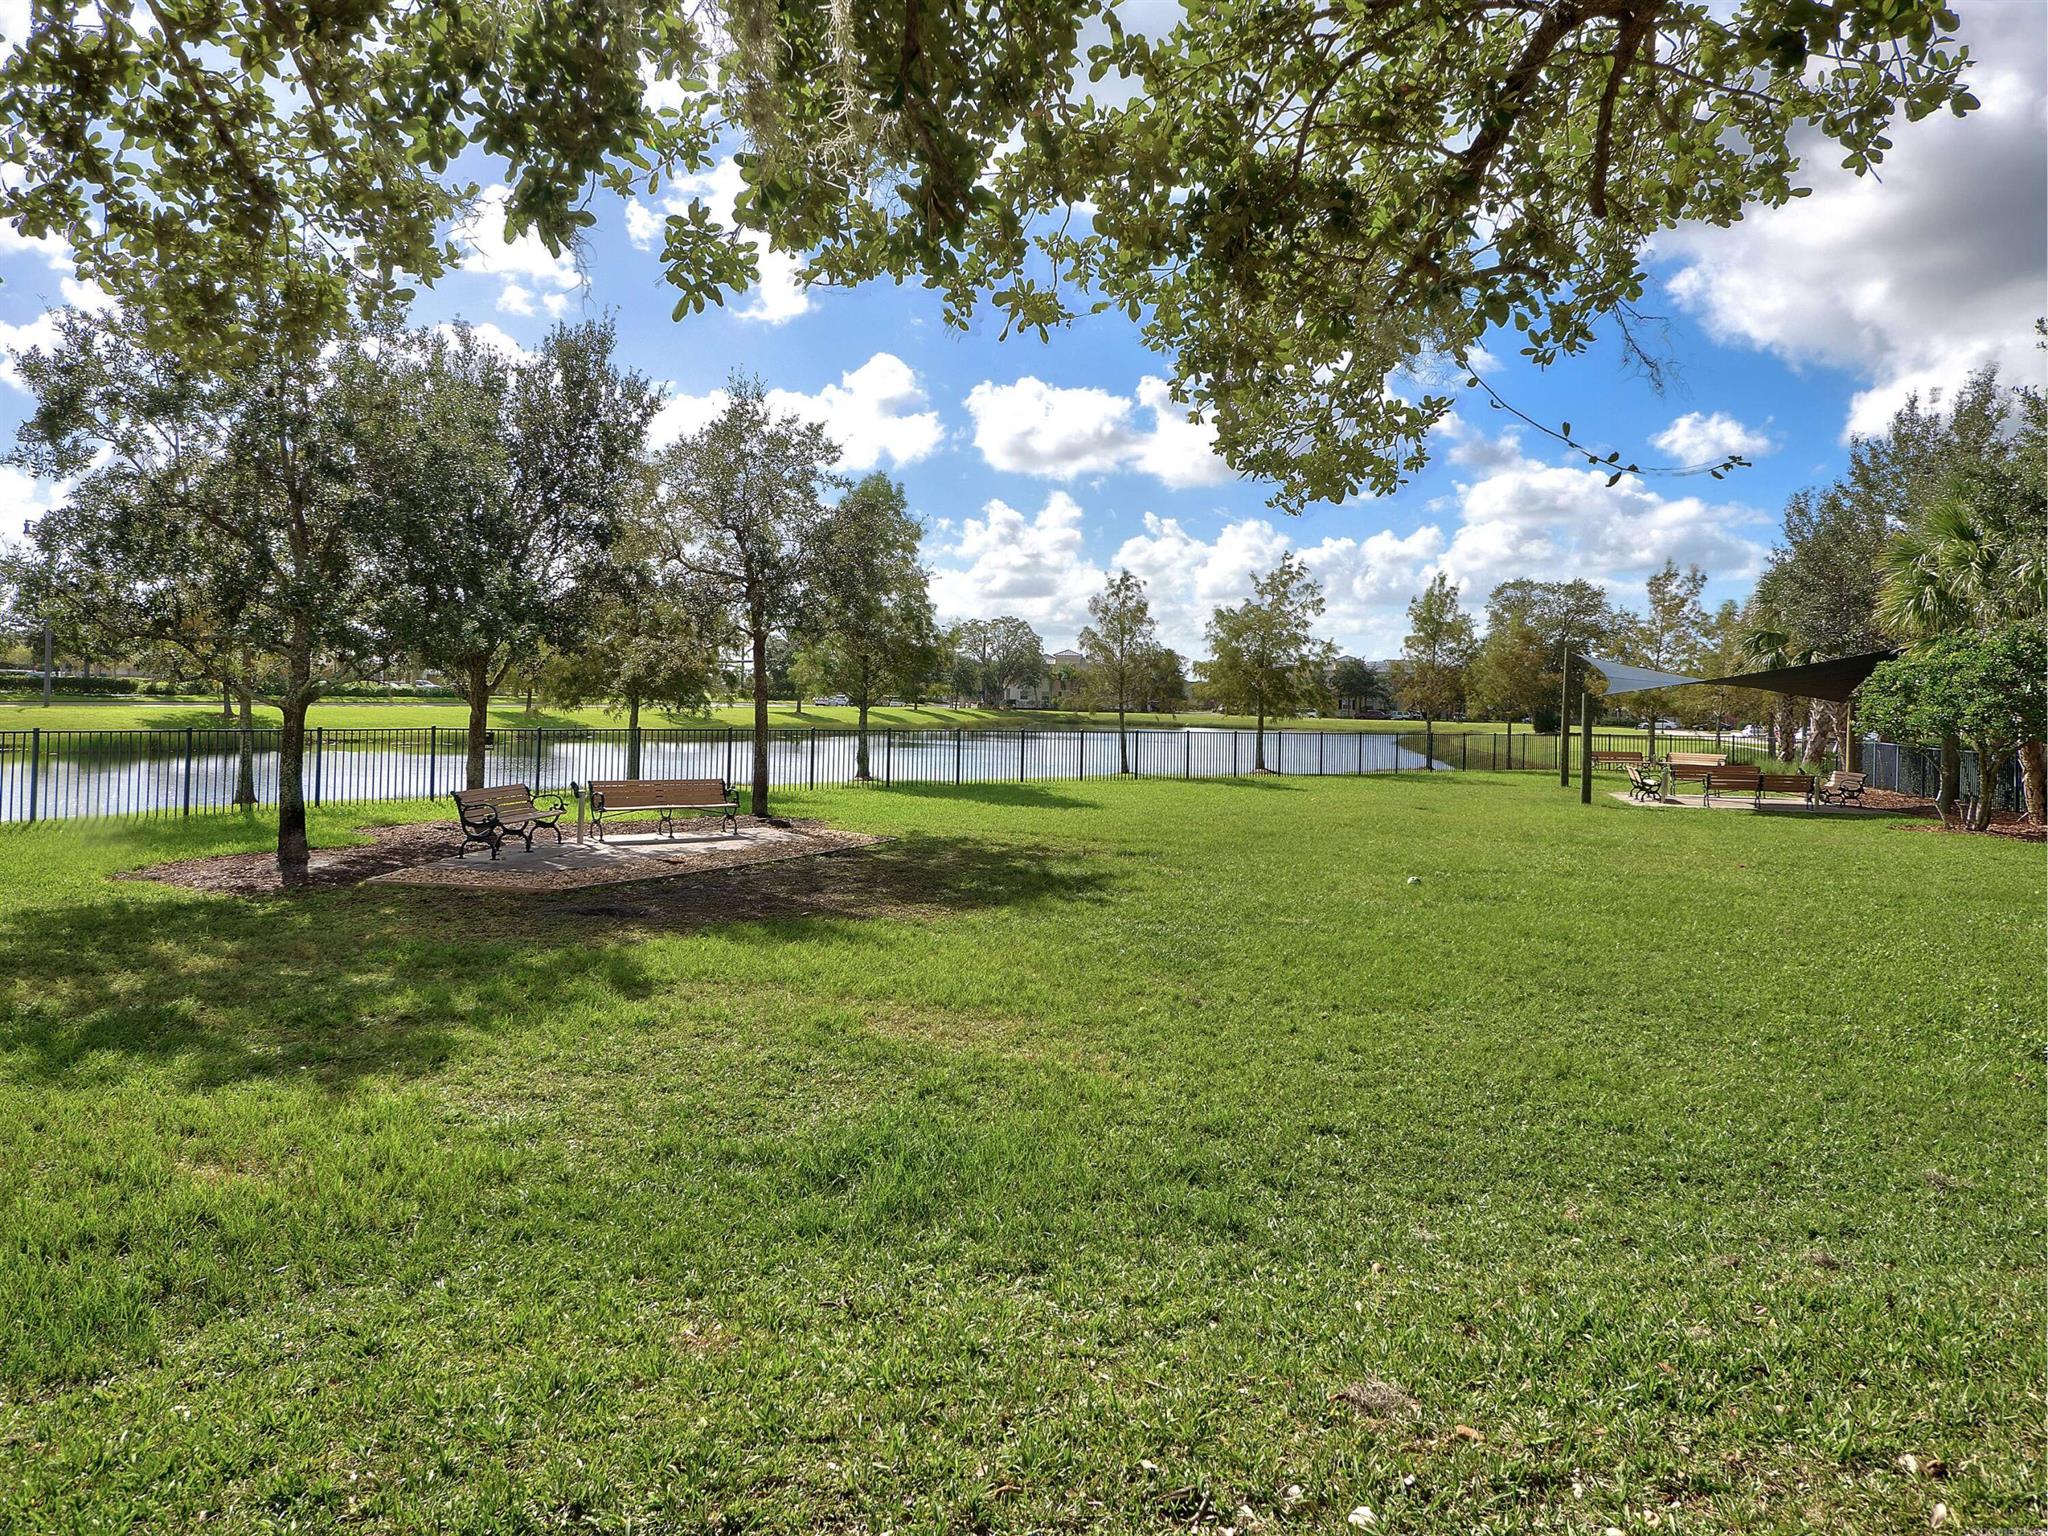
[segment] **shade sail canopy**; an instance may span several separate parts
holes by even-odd
[[[1748,688],[1807,698],[1845,702],[1878,666],[1900,654],[1895,650],[1882,650],[1803,665],[1771,669],[1710,680],[1718,686]]]
[[[1601,673],[1608,683],[1607,697],[1666,687],[1690,685],[1703,680],[1694,677],[1660,672],[1604,658],[1586,656],[1581,658],[1587,665]]]

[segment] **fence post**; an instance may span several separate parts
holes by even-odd
[[[322,804],[322,793],[324,778],[324,728],[315,726],[314,731],[315,740],[314,761],[314,806],[318,809]]]
[[[1184,771],[1184,779],[1192,781],[1192,737],[1191,733],[1183,731],[1185,764]]]
[[[438,799],[437,781],[438,763],[438,726],[430,726],[429,759],[429,799]]]
[[[732,770],[734,731],[734,727],[728,726],[726,733],[724,778],[729,788],[732,783]]]
[[[1434,772],[1433,720],[1425,720],[1425,770]]]
[[[1234,727],[1231,732],[1231,776],[1238,776],[1238,765],[1239,754],[1238,745],[1238,732]]]
[[[893,783],[893,727],[885,727],[885,787],[890,787]]]
[[[954,731],[955,741],[955,782],[958,787],[962,782],[962,762],[963,732],[957,726]]]
[[[27,816],[28,822],[32,823],[37,820],[42,728],[36,727],[31,730],[31,751]]]
[[[1318,730],[1318,776],[1323,776],[1325,772],[1325,758],[1327,731]]]
[[[535,727],[533,793],[538,796],[544,786],[542,782],[544,744],[544,728]]]
[[[1027,732],[1021,728],[1018,733],[1019,737],[1019,784],[1026,782],[1026,752]]]
[[[191,814],[194,764],[193,750],[194,730],[189,725],[185,730],[183,800],[182,813],[187,816]]]
[[[809,733],[808,742],[808,773],[807,788],[815,789],[816,780],[817,734],[814,730]]]

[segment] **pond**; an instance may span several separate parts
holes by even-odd
[[[232,728],[155,731],[0,732],[0,821],[175,814],[234,805],[242,745]],[[990,783],[1100,778],[1119,772],[1120,748],[1116,731],[873,730],[869,734],[870,775],[881,782]],[[456,728],[317,730],[307,737],[305,788],[313,803],[352,803],[439,796],[464,783],[463,736]],[[520,782],[556,794],[593,778],[627,777],[633,745],[624,729],[493,730],[487,754],[488,783]],[[1366,732],[1267,731],[1267,766],[1285,775],[1351,774],[1417,770],[1427,765],[1413,738]],[[1251,771],[1255,761],[1254,731],[1202,727],[1133,729],[1124,738],[1132,771],[1147,777],[1213,778]],[[666,728],[639,733],[639,777],[720,778],[746,788],[751,771],[750,733]],[[854,731],[771,731],[768,768],[770,787],[827,786],[855,781],[857,744]],[[250,732],[252,778],[258,803],[276,803],[277,732]]]

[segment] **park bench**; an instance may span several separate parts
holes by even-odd
[[[1665,762],[1670,778],[1674,781],[1704,781],[1708,774],[1714,770],[1724,768],[1728,762],[1724,754],[1679,753],[1673,752],[1666,757]]]
[[[1746,793],[1753,797],[1759,797],[1762,776],[1755,767],[1748,765],[1725,765],[1705,769],[1702,778],[1702,805],[1710,804],[1713,795],[1718,789],[1726,799],[1731,794]]]
[[[452,792],[464,840],[457,856],[464,856],[471,845],[488,846],[493,860],[498,859],[503,842],[509,837],[518,837],[531,852],[534,833],[543,829],[554,830],[558,843],[562,841],[559,823],[567,807],[557,798],[547,807],[537,806],[526,785],[510,785]]]
[[[1638,765],[1632,763],[1624,766],[1629,782],[1629,796],[1638,800],[1661,801],[1663,797],[1663,783],[1655,774],[1647,772]]]
[[[1811,805],[1815,797],[1815,779],[1813,775],[1802,773],[1767,773],[1760,773],[1756,800],[1761,804],[1765,796],[1772,794],[1797,794],[1803,803]]]
[[[624,813],[656,813],[662,833],[673,838],[678,813],[717,813],[728,833],[737,833],[738,803],[723,779],[692,779],[592,781],[589,786],[589,803],[595,835],[602,841],[607,817],[617,822]]]
[[[1825,783],[1816,791],[1816,798],[1821,804],[1860,805],[1866,786],[1866,776],[1862,773],[1837,770],[1831,773]]]
[[[1644,754],[1639,751],[1603,751],[1597,750],[1591,753],[1591,761],[1597,767],[1603,765],[1640,765],[1644,760]]]

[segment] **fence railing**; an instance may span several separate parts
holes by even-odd
[[[0,821],[177,816],[244,805],[274,805],[277,799],[279,730],[222,727],[161,730],[21,730],[0,732]],[[880,728],[867,733],[867,771],[875,783],[992,783],[1091,779],[1127,771],[1146,778],[1213,778],[1249,773],[1262,765],[1254,731],[1191,727],[1128,730]],[[556,793],[597,778],[714,777],[746,790],[752,782],[752,732],[733,728],[494,728],[486,738],[484,778]],[[306,734],[302,782],[307,801],[316,806],[439,797],[467,783],[467,734],[460,726],[393,728],[312,728]],[[1263,768],[1282,775],[1380,773],[1452,767],[1449,734],[1431,740],[1425,733],[1266,731]],[[821,787],[857,782],[861,734],[855,730],[787,728],[767,732],[767,780],[770,788]]]
[[[278,730],[220,727],[159,730],[20,730],[0,732],[0,821],[171,816],[276,802]],[[868,772],[875,783],[978,784],[1091,779],[1129,772],[1144,778],[1220,778],[1259,768],[1257,736],[1250,730],[1191,726],[1129,730],[884,728],[867,733]],[[494,728],[487,737],[485,779],[559,793],[595,778],[717,777],[743,789],[752,784],[752,732],[736,728]],[[1514,732],[1373,732],[1289,730],[1266,731],[1263,767],[1282,776],[1352,775],[1437,769],[1558,771],[1559,736]],[[308,802],[321,806],[438,797],[466,783],[467,737],[461,727],[313,728],[307,732],[303,782]],[[857,782],[860,734],[853,729],[792,729],[768,732],[767,771],[770,788],[819,787]],[[1935,755],[1876,743],[1864,752],[1873,785],[1931,794],[1938,767]],[[1741,738],[1659,733],[1658,751],[1721,751],[1736,760],[1765,761],[1761,745]],[[1595,751],[1642,750],[1642,733],[1595,731]],[[1998,803],[2017,803],[2017,765],[2007,764],[1993,777]],[[1975,757],[1965,753],[1964,794],[1980,792]],[[1576,735],[1561,744],[1575,755]]]

